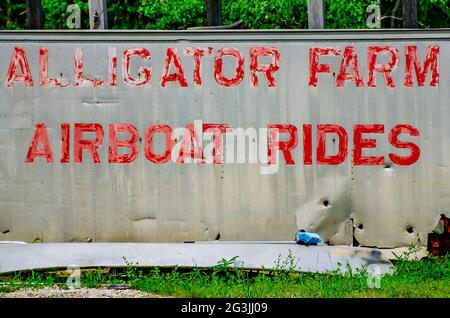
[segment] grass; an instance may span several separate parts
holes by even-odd
[[[257,298],[272,297],[284,298],[289,297],[363,297],[429,297],[450,298],[450,253],[443,257],[430,256],[424,260],[408,260],[406,255],[399,256],[394,263],[394,273],[390,275],[385,275],[381,278],[379,288],[369,288],[367,281],[367,273],[364,269],[357,272],[336,270],[325,273],[299,273],[294,271],[293,258],[282,261],[277,260],[275,271],[253,273],[238,267],[234,268],[230,266],[236,264],[237,258],[222,261],[209,270],[199,268],[189,269],[173,268],[169,269],[157,268],[150,269],[140,268],[130,264],[124,269],[111,269],[106,273],[100,269],[94,269],[81,274],[81,287],[96,288],[116,284],[127,284],[136,289],[168,296],[179,297],[244,297],[253,297]],[[52,286],[58,285],[62,288],[67,288],[65,282],[67,278],[61,277],[55,272],[33,272],[17,273],[0,278],[0,292],[9,292],[20,288]]]

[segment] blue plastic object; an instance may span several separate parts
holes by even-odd
[[[314,233],[307,232],[303,231],[298,231],[296,235],[296,241],[298,244],[309,245],[316,245],[323,242],[323,240],[318,234]]]

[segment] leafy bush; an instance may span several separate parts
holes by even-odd
[[[371,4],[375,4],[379,1],[375,0],[361,0],[357,1],[337,0],[325,0],[326,13],[325,18],[326,22],[326,28],[333,29],[356,29],[367,28],[366,24],[366,20],[368,16],[368,13],[366,13],[366,8]]]
[[[307,0],[273,0],[269,1],[253,0],[223,0],[223,7],[222,12],[224,24],[230,24],[241,19],[243,20],[243,28],[254,29],[279,29],[302,28],[307,28],[308,23],[307,16]]]
[[[111,29],[143,29],[145,25],[144,23],[142,14],[139,13],[141,0],[129,0],[124,2],[123,1],[108,1],[108,5],[107,9],[108,15],[108,27]]]
[[[166,29],[181,30],[191,27],[207,25],[207,0],[107,0],[108,25],[110,29]],[[242,28],[255,29],[303,29],[308,27],[307,10],[307,0],[222,0],[222,18],[223,24],[230,24],[242,19],[243,24]],[[401,0],[359,0],[355,1],[341,0],[325,0],[325,16],[326,28],[333,29],[367,28],[366,21],[369,14],[366,10],[367,6],[374,3],[380,3],[382,14],[382,27],[402,27],[402,13]],[[67,29],[66,21],[69,14],[65,10],[70,3],[77,3],[81,9],[82,28],[89,28],[88,0],[42,0],[45,29]],[[418,0],[418,8],[419,28],[450,27],[450,0]],[[0,2],[0,29],[25,29],[25,1],[5,0]]]
[[[431,28],[446,28],[450,27],[450,0],[419,0],[418,3],[418,18],[420,27]]]
[[[206,25],[206,1],[202,0],[141,0],[137,11],[147,18],[147,23],[145,26],[146,29],[185,29],[189,27]]]
[[[25,1],[19,3],[15,3],[18,1],[10,0],[0,1],[0,23],[1,29],[9,29],[11,30],[24,28],[25,24],[26,14],[26,8]]]
[[[81,18],[82,28],[89,28],[89,21],[88,2],[81,0],[42,0],[42,8],[44,19],[44,29],[67,29],[66,21],[70,14],[71,13],[66,12],[67,8],[70,4],[76,4],[80,7],[81,11]]]

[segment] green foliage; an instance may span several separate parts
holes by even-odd
[[[140,8],[140,4],[141,0],[131,0],[125,1],[108,1],[107,11],[108,15],[108,27],[111,29],[142,29],[145,27],[143,17],[141,13],[139,12]]]
[[[42,3],[44,17],[44,28],[49,29],[61,29],[65,28],[66,20],[68,15],[66,13],[66,9],[70,1],[58,0],[43,0]]]
[[[358,29],[367,28],[366,24],[366,20],[368,16],[368,13],[366,13],[366,8],[371,4],[376,4],[379,2],[376,0],[360,0],[356,1],[340,0],[325,0],[326,13],[325,18],[326,28],[333,29]]]
[[[5,29],[9,30],[22,29],[25,27],[26,13],[26,5],[24,0],[19,2],[14,0],[4,0],[0,2],[0,29]]]
[[[268,1],[254,0],[223,0],[222,15],[224,24],[230,24],[239,20],[243,20],[243,28],[254,29],[280,29],[307,28],[307,0],[272,0]]]
[[[66,11],[68,6],[71,4],[76,4],[80,7],[81,11],[81,18],[82,28],[89,28],[89,23],[88,2],[81,0],[42,0],[42,8],[44,19],[44,29],[68,29],[66,21],[70,14]]]
[[[206,25],[206,2],[203,0],[192,0],[188,1],[184,0],[141,0],[138,11],[140,13],[146,18],[145,29],[185,29],[189,27]]]
[[[418,14],[419,26],[427,28],[446,28],[450,27],[450,0],[419,0],[418,3]]]
[[[108,25],[110,29],[163,29],[182,30],[191,27],[207,25],[207,0],[107,0]],[[222,0],[222,24],[230,24],[243,19],[243,28],[250,29],[306,29],[308,24],[307,13],[307,0]],[[381,4],[382,20],[382,27],[402,27],[402,17],[401,0],[325,0],[325,15],[326,29],[358,29],[367,28],[366,21],[369,14],[365,11],[368,5],[376,3]],[[81,9],[82,28],[89,28],[88,0],[42,0],[45,29],[67,29],[66,22],[69,13],[65,12],[68,5],[74,3],[78,4]],[[450,0],[418,0],[418,7],[419,27],[428,28],[441,28],[450,26]],[[25,29],[25,1],[5,0],[0,2],[0,29]]]
[[[418,23],[420,28],[448,28],[450,25],[450,0],[417,0],[418,12]],[[382,10],[382,27],[387,28],[402,28],[402,0],[393,0],[395,1],[381,0]]]
[[[81,272],[81,283],[83,287],[96,288],[119,284],[125,284],[139,290],[178,297],[325,297],[450,297],[450,254],[443,257],[430,256],[423,260],[411,260],[410,256],[414,253],[412,249],[403,255],[398,256],[394,264],[394,273],[381,277],[380,288],[370,289],[367,283],[367,273],[364,268],[354,271],[346,263],[335,270],[324,273],[302,273],[295,271],[297,260],[290,254],[284,259],[279,258],[275,262],[275,269],[270,272],[266,271],[255,273],[243,269],[236,256],[228,260],[224,259],[210,269],[193,268],[189,269],[172,268],[168,269],[142,269],[127,261],[125,269],[110,269],[108,273],[104,273],[99,269],[94,271],[90,270]],[[57,285],[64,289],[67,277],[60,277],[54,273],[32,272],[0,276],[0,292],[9,292],[22,288],[37,288]]]

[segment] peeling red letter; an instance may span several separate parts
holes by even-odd
[[[137,142],[139,138],[139,134],[137,128],[130,124],[120,123],[122,124],[109,124],[109,157],[108,159],[109,163],[129,163],[133,162],[136,158],[138,154],[138,149]],[[130,138],[126,140],[118,140],[118,133],[128,133],[130,136]],[[125,147],[130,149],[129,153],[118,155],[118,147]]]
[[[244,58],[238,49],[232,48],[224,48],[217,51],[215,58],[214,65],[214,75],[215,79],[218,84],[226,87],[230,87],[238,85],[241,83],[244,77]],[[231,56],[235,58],[236,64],[235,73],[237,74],[232,78],[226,78],[223,73],[223,58],[226,56]]]
[[[285,159],[286,165],[294,165],[295,163],[292,157],[291,150],[292,152],[298,143],[297,129],[296,126],[288,124],[270,124],[267,126],[269,131],[268,142],[268,164],[276,164],[276,151],[281,150]],[[277,141],[277,137],[281,133],[285,133],[289,134],[289,141]]]
[[[278,49],[270,47],[256,47],[250,49],[250,64],[251,78],[251,82],[254,87],[258,87],[258,77],[256,73],[261,72],[265,73],[266,78],[268,83],[268,87],[276,87],[276,82],[273,76],[274,72],[278,71],[279,67],[280,55]],[[272,56],[272,62],[269,64],[259,64],[258,59],[259,56]]]
[[[75,123],[74,132],[74,162],[78,163],[82,163],[82,150],[87,149],[90,153],[94,163],[100,163],[100,159],[97,150],[103,143],[104,134],[102,126],[100,124],[92,123],[85,124],[83,123]],[[83,132],[94,132],[96,136],[95,140],[83,140]]]
[[[42,123],[36,123],[35,129],[29,149],[27,155],[26,159],[26,163],[34,163],[35,157],[45,157],[47,163],[53,163],[53,154],[49,140],[46,124]],[[42,143],[43,149],[38,149],[40,143]]]

